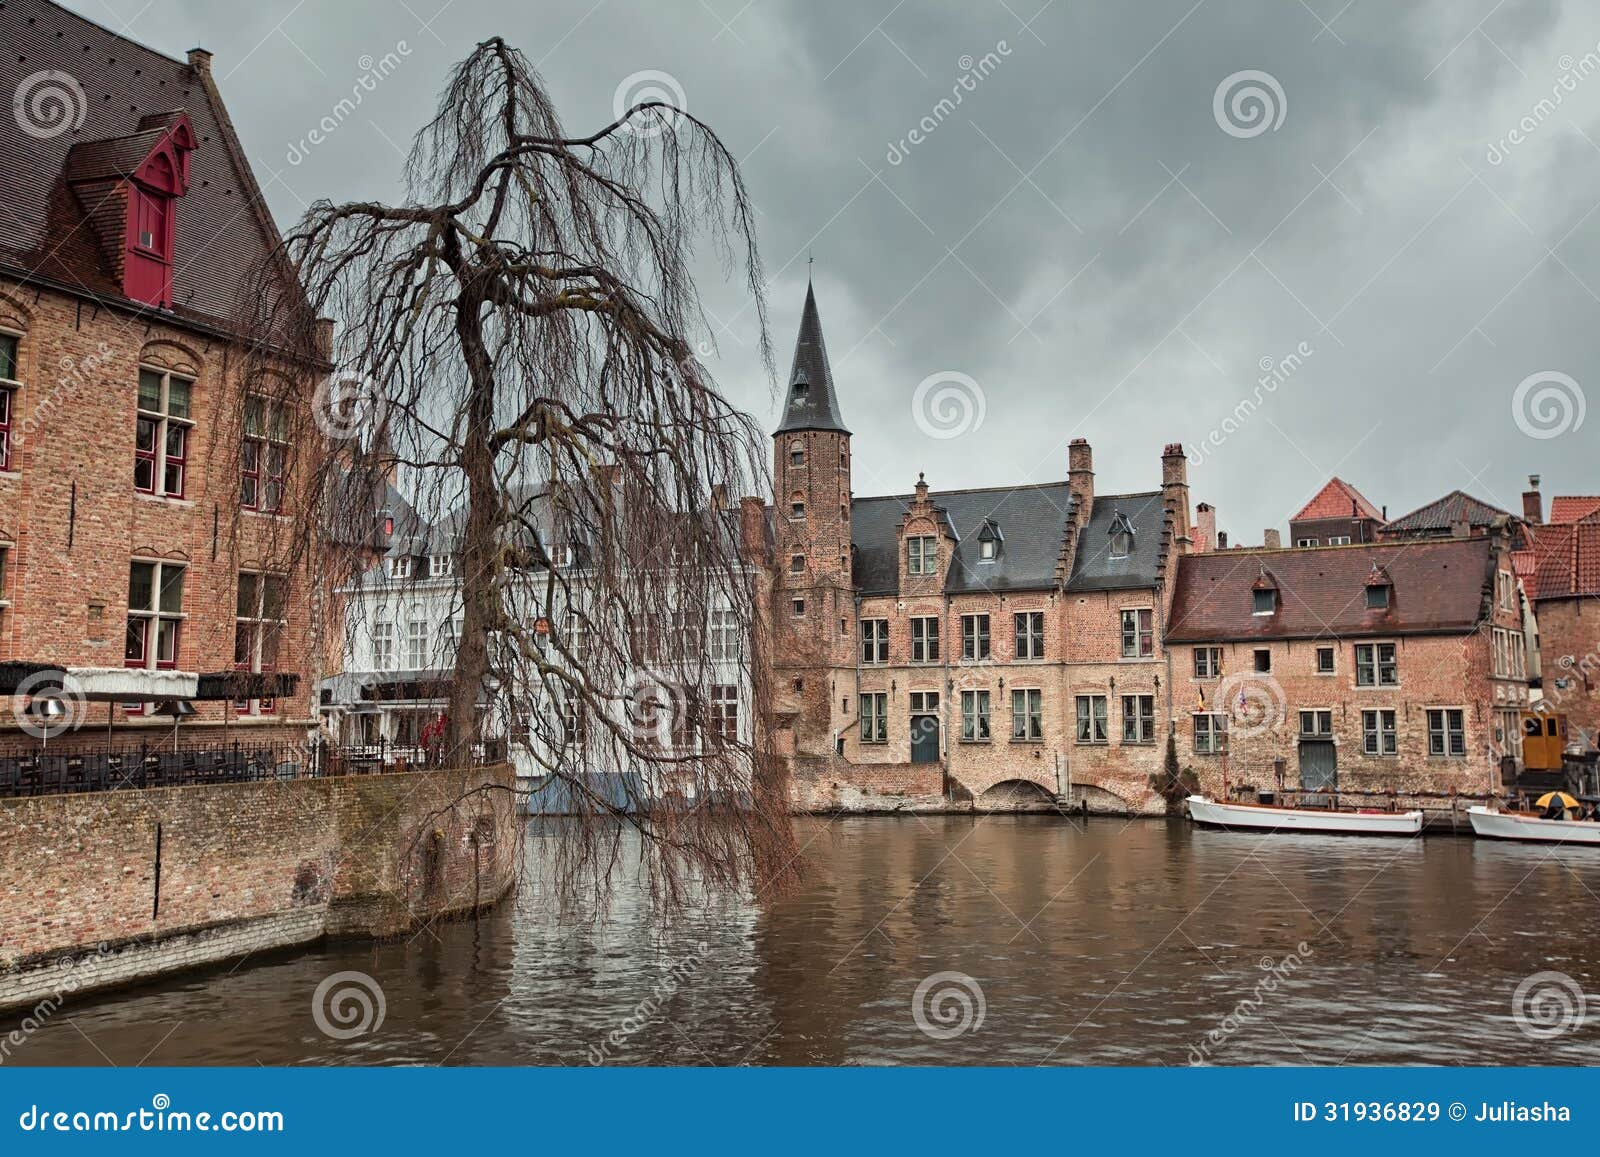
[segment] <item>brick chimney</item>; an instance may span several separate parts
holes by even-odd
[[[1529,489],[1522,494],[1522,507],[1524,520],[1530,524],[1537,525],[1542,524],[1542,497],[1540,491],[1540,475],[1534,474],[1529,476]]]
[[[1263,544],[1266,549],[1281,549],[1282,545],[1280,531],[1275,528],[1269,528],[1264,531]]]
[[[1069,485],[1072,495],[1078,500],[1081,521],[1086,523],[1091,510],[1094,493],[1094,478],[1092,449],[1086,438],[1074,438],[1069,445]]]
[[[209,51],[201,47],[196,47],[189,50],[187,54],[187,59],[190,66],[196,73],[205,76],[210,76],[213,54]]]
[[[746,496],[739,499],[739,529],[741,554],[747,561],[758,564],[765,560],[766,548],[766,525],[765,504],[759,497]]]
[[[1200,551],[1208,551],[1219,549],[1218,534],[1216,526],[1216,511],[1210,503],[1198,503],[1195,509],[1195,550]]]
[[[1176,537],[1183,540],[1190,539],[1190,524],[1189,495],[1187,477],[1187,460],[1181,443],[1170,443],[1165,446],[1162,455],[1162,491],[1164,503],[1174,516]]]

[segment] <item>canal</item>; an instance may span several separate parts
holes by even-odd
[[[334,945],[94,998],[73,996],[7,1057],[9,1064],[878,1064],[1182,1064],[1593,1063],[1600,1059],[1600,995],[1589,995],[1589,1023],[1541,1040],[1540,1016],[1571,1027],[1584,993],[1600,993],[1600,850],[1561,851],[1460,839],[1279,838],[1198,830],[1178,822],[999,816],[802,820],[809,874],[797,892],[763,908],[731,902],[703,906],[665,932],[631,880],[619,886],[605,921],[555,921],[536,886],[477,921],[437,926],[404,943]],[[1543,972],[1569,976],[1532,982],[1531,1020],[1512,1016],[1518,984]]]

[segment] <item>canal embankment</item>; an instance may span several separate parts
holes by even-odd
[[[503,898],[515,884],[518,827],[512,770],[502,766],[0,799],[0,1008],[33,1004],[73,992],[113,987],[330,938],[398,936],[432,921],[477,911]]]

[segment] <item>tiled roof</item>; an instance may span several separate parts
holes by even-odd
[[[0,7],[0,39],[7,47],[0,64],[0,92],[13,95],[30,77],[43,72],[64,72],[82,92],[83,122],[78,128],[53,135],[24,133],[10,116],[0,128],[0,203],[7,207],[0,237],[0,267],[113,299],[123,298],[110,261],[67,179],[69,162],[74,178],[125,174],[127,159],[149,138],[154,142],[176,109],[188,114],[196,139],[188,191],[177,200],[173,313],[217,327],[230,327],[241,277],[277,243],[276,230],[226,114],[210,83],[188,64],[131,41],[44,0],[9,0]],[[71,100],[71,85],[57,82]]]
[[[1515,517],[1508,512],[1477,499],[1458,489],[1437,500],[1388,522],[1383,529],[1388,534],[1426,534],[1449,533],[1456,522],[1466,520],[1473,529],[1487,528],[1499,517]]]
[[[1600,496],[1558,496],[1552,498],[1549,519],[1550,523],[1560,523],[1575,522],[1600,512]]]
[[[1144,588],[1155,586],[1159,578],[1165,510],[1162,492],[1155,491],[1128,495],[1096,495],[1091,517],[1077,538],[1073,570],[1066,589],[1078,591]],[[1112,558],[1111,553],[1111,525],[1120,517],[1126,519],[1133,532],[1132,549],[1126,558]]]
[[[1067,482],[1049,484],[955,491],[932,496],[959,543],[946,579],[946,589],[952,593],[988,590],[1050,589],[1054,584],[1054,569],[1060,553],[1071,495]],[[914,498],[913,494],[852,499],[851,510],[852,543],[855,551],[854,580],[863,594],[881,594],[898,592],[899,564],[897,531]],[[978,536],[986,521],[994,521],[1004,539],[998,560],[991,562],[978,561]]]
[[[1352,486],[1337,477],[1333,477],[1300,511],[1291,518],[1291,522],[1325,519],[1347,518],[1357,516],[1382,521],[1381,512]]]
[[[843,424],[812,287],[808,285],[782,419],[777,429],[778,433],[805,430],[849,432]]]
[[[1592,517],[1584,521],[1541,526],[1537,528],[1532,551],[1527,552],[1534,560],[1534,573],[1531,585],[1524,580],[1531,598],[1541,600],[1579,596],[1600,596],[1600,518]]]
[[[1283,550],[1232,550],[1182,556],[1167,638],[1174,642],[1191,642],[1296,638],[1337,638],[1473,631],[1492,589],[1493,550],[1490,538],[1481,537]],[[1392,577],[1393,589],[1388,609],[1367,610],[1366,587],[1375,565]],[[1279,609],[1272,615],[1254,615],[1252,588],[1264,570],[1277,585]]]

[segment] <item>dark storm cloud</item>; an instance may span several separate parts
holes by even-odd
[[[675,86],[741,157],[756,200],[781,374],[811,267],[848,422],[857,435],[857,493],[907,490],[921,470],[937,488],[1062,478],[1071,436],[1093,441],[1102,490],[1153,486],[1162,445],[1182,440],[1197,457],[1190,480],[1239,540],[1256,540],[1336,472],[1397,514],[1456,486],[1514,510],[1525,473],[1542,472],[1548,491],[1593,492],[1600,416],[1546,438],[1600,396],[1600,70],[1600,11],[1581,3],[1220,2],[1082,3],[982,0],[959,3],[578,0],[530,5],[484,0],[228,5],[123,0],[78,6],[84,13],[171,53],[204,42],[279,218],[291,220],[312,197],[395,196],[401,148],[427,115],[448,67],[484,35],[502,33],[537,61],[571,128],[602,123],[622,82]],[[754,311],[709,263],[702,284],[719,327],[717,374],[734,396],[769,424],[776,402],[755,353]],[[1219,83],[1245,70],[1268,74],[1273,128],[1224,130],[1213,110]],[[920,382],[941,373],[948,403],[975,389],[983,423],[954,437],[912,406]]]

